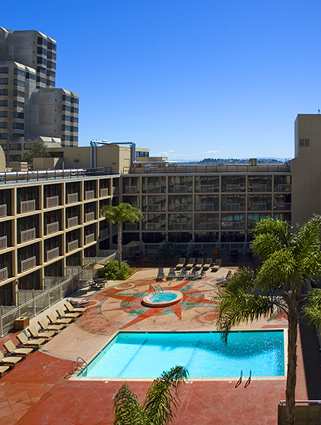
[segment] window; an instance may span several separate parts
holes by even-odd
[[[13,119],[14,118],[24,119],[24,113],[22,112],[13,112],[12,117],[13,115]]]
[[[8,67],[0,67],[0,74],[7,74],[8,72]]]
[[[8,138],[8,133],[1,133],[0,131],[0,139],[3,140],[7,140]]]
[[[0,128],[2,128],[3,130],[3,128],[7,129],[8,125],[7,122],[0,122]]]
[[[8,83],[8,78],[0,78],[0,84],[5,85],[9,84]]]
[[[36,80],[36,74],[28,72],[26,72],[26,79],[32,80]]]
[[[0,111],[0,117],[8,117],[8,111]]]
[[[25,86],[25,82],[20,80],[15,79],[14,81],[14,85],[19,87],[24,88]]]
[[[0,100],[0,106],[5,107],[9,106],[8,105],[8,101],[6,100]]]
[[[308,138],[303,138],[299,140],[299,145],[302,147],[309,147],[310,145],[310,139]]]
[[[25,76],[25,72],[24,70],[15,68],[14,72],[15,76],[22,77],[24,78]]]
[[[24,108],[24,102],[16,101],[14,101],[13,104],[13,106],[17,108],[19,107]]]
[[[14,124],[13,122],[13,128],[15,129],[19,129],[23,130],[24,129],[24,125],[23,123],[19,123],[15,122]]]
[[[223,176],[222,179],[222,192],[244,192],[245,190],[245,176]]]
[[[14,90],[13,93],[14,96],[19,97],[24,97],[25,93],[23,91],[19,90]]]
[[[7,96],[8,94],[8,89],[0,89],[0,96],[3,95],[3,96]]]

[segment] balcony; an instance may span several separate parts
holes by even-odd
[[[5,235],[3,236],[1,236],[0,239],[0,249],[6,249],[8,247],[8,243],[7,236]]]
[[[188,193],[192,192],[192,185],[180,184],[176,184],[174,185],[170,185],[169,188],[169,192],[172,193]]]
[[[54,233],[59,232],[59,223],[57,220],[56,222],[48,223],[46,227],[47,234],[51,234]]]
[[[67,251],[70,252],[75,250],[79,248],[79,242],[78,240],[74,240],[67,243]]]
[[[95,220],[95,212],[93,211],[91,212],[87,212],[85,215],[85,222],[89,222]]]
[[[37,261],[36,256],[32,256],[34,257],[31,257],[21,261],[21,272],[23,272],[33,268],[36,267],[37,263]]]
[[[100,191],[100,197],[108,197],[109,195],[109,193],[108,188],[101,188]]]
[[[95,191],[93,190],[86,190],[85,193],[85,200],[87,200],[94,199],[95,197]]]
[[[34,200],[29,200],[25,201],[21,201],[20,206],[20,212],[22,213],[26,213],[31,212],[36,210],[36,201]]]
[[[47,197],[46,200],[46,208],[50,208],[57,207],[59,204],[59,196],[50,196],[52,197]]]
[[[67,194],[67,203],[70,204],[77,203],[79,200],[79,194],[76,192],[74,193]]]
[[[23,243],[31,240],[36,238],[36,229],[34,228],[30,228],[32,229],[25,230],[20,232],[20,243]]]
[[[96,234],[93,233],[85,235],[85,245],[89,244],[93,242],[95,242],[95,235]]]
[[[2,268],[0,270],[0,281],[2,281],[8,279],[8,268],[6,267]]]
[[[46,260],[47,262],[52,260],[60,256],[59,246],[51,249],[46,252]]]
[[[136,186],[126,186],[124,192],[125,193],[138,193],[139,191],[138,187]]]
[[[6,204],[2,204],[1,206],[0,204],[0,217],[6,217],[7,215],[7,206]]]
[[[274,191],[275,192],[291,192],[291,184],[275,184]]]
[[[67,226],[68,228],[78,226],[79,224],[79,217],[77,216],[73,216],[75,217],[71,217],[67,219]]]

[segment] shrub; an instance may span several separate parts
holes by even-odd
[[[116,260],[113,260],[105,264],[104,268],[102,271],[103,276],[108,280],[124,280],[126,279],[132,274],[131,269],[127,263],[125,262],[120,262]]]

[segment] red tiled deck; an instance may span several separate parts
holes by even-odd
[[[113,397],[121,385],[121,382],[85,381],[68,380],[68,377],[73,370],[75,362],[36,351],[28,357],[0,380],[0,425],[111,425],[113,421]],[[243,425],[275,425],[277,421],[277,404],[280,399],[284,399],[285,387],[285,380],[253,380],[247,388],[242,387],[234,388],[235,382],[229,381],[209,381],[188,383],[181,387],[179,411],[173,425],[201,424],[206,425],[236,424]],[[110,289],[103,291],[95,296],[100,306],[90,310],[70,328],[69,336],[80,331],[83,338],[84,332],[89,332],[92,338],[94,334],[107,335],[122,327],[133,329],[140,328],[144,326],[167,329],[178,329],[180,325],[186,328],[189,324],[193,329],[206,326],[213,329],[215,318],[212,304],[208,302],[208,290],[197,283],[198,287],[185,289],[186,306],[180,311],[171,311],[152,317],[145,317],[143,321],[139,320],[139,316],[145,313],[137,310],[136,298],[130,290],[131,304],[127,294],[121,294]],[[298,375],[297,398],[303,399],[307,398],[301,348],[298,344]],[[66,343],[66,338],[62,334],[53,339],[49,345],[49,352],[53,353]],[[142,399],[149,384],[145,382],[132,382],[128,384]],[[286,327],[286,323],[281,316],[274,321],[260,323],[260,327]],[[142,294],[143,282],[139,282],[138,293]],[[147,288],[150,282],[144,281]]]

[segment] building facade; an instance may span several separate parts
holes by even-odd
[[[127,176],[122,176],[120,182],[121,199],[142,209],[145,217],[140,224],[125,224],[123,237],[125,244],[134,241],[143,243],[147,250],[157,250],[163,242],[170,242],[186,253],[186,248],[209,255],[216,246],[221,252],[235,250],[246,253],[251,239],[251,232],[257,221],[264,217],[275,217],[291,222],[291,172],[288,164],[264,166],[195,166],[173,165],[148,167],[136,164]]]
[[[75,93],[65,89],[55,88],[56,72],[56,43],[54,39],[38,31],[10,31],[4,28],[0,28],[0,144],[5,150],[8,162],[19,161],[23,159],[25,149],[42,138],[54,138],[56,142],[62,146],[78,146],[78,124],[79,98]]]
[[[114,186],[118,187],[118,176],[78,176],[75,172],[68,176],[66,172],[63,178],[57,173],[54,178],[39,178],[30,182],[21,180],[13,182],[0,183],[0,306],[16,305],[18,301],[18,294],[20,290],[40,290],[48,288],[54,281],[67,275],[70,268],[83,266],[89,261],[98,256],[97,242],[108,237],[109,228],[101,212],[103,207],[111,204]]]

